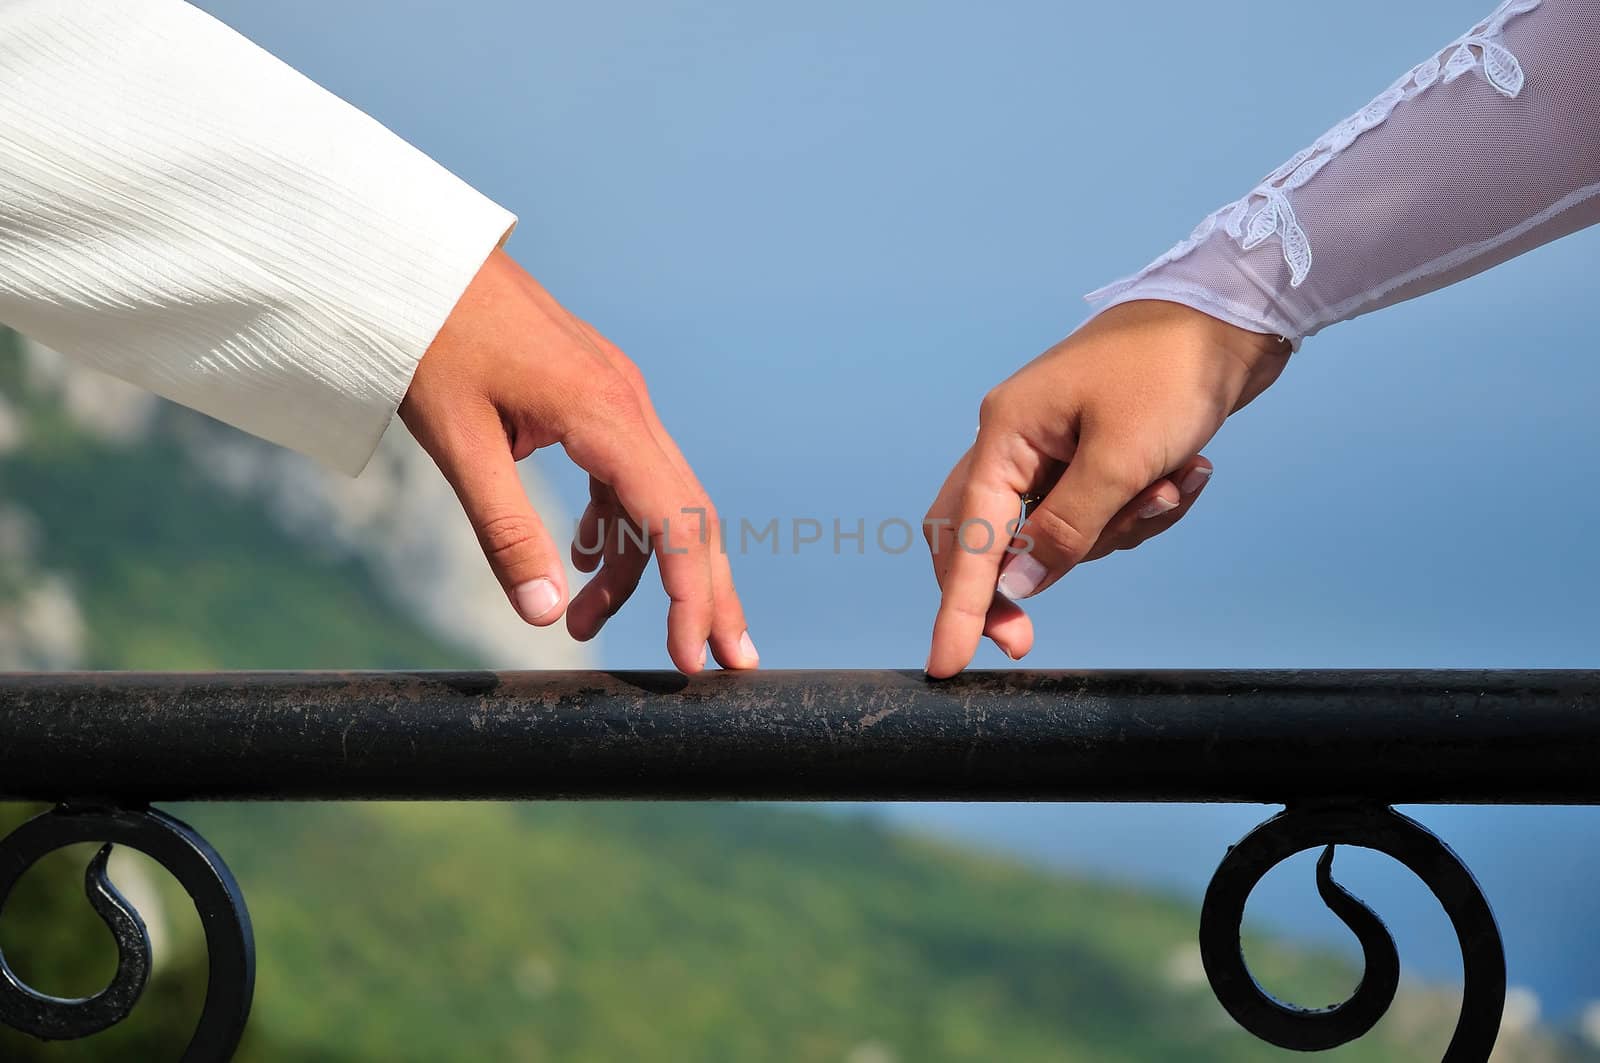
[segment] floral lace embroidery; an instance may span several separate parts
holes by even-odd
[[[1290,204],[1289,193],[1303,186],[1363,133],[1382,124],[1400,102],[1415,98],[1437,83],[1449,83],[1480,66],[1487,84],[1509,99],[1519,95],[1526,79],[1519,61],[1502,42],[1503,27],[1515,16],[1538,8],[1543,0],[1504,0],[1493,14],[1422,63],[1411,69],[1363,109],[1338,124],[1275,170],[1241,199],[1225,205],[1203,219],[1190,235],[1137,274],[1088,294],[1087,299],[1097,301],[1121,295],[1158,268],[1187,256],[1213,234],[1219,223],[1243,250],[1251,250],[1276,234],[1281,242],[1285,262],[1289,266],[1291,287],[1299,287],[1310,273],[1313,249]]]

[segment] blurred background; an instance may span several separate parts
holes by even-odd
[[[521,216],[510,250],[559,297],[615,339],[646,371],[657,406],[731,524],[779,521],[784,534],[733,559],[754,636],[767,667],[920,667],[937,594],[919,548],[892,554],[871,541],[881,521],[916,521],[971,435],[981,394],[1085,317],[1078,294],[1134,269],[1488,10],[1490,0],[1098,4],[819,1],[798,7],[721,0],[201,2],[206,9],[396,130]],[[1194,940],[1199,894],[1225,848],[1272,811],[1262,807],[485,805],[182,806],[240,876],[262,953],[257,1006],[242,1060],[347,1063],[372,1060],[1249,1061],[1288,1058],[1235,1032],[1205,988]],[[1133,553],[1084,567],[1032,607],[1040,637],[1028,667],[1597,667],[1600,498],[1593,486],[1597,232],[1310,340],[1272,392],[1223,429],[1207,496],[1179,529]],[[664,667],[664,599],[652,580],[592,647],[517,623],[428,459],[397,430],[363,478],[349,481],[6,336],[0,348],[0,668]],[[1514,986],[1498,1061],[1600,1060],[1596,811],[1564,809],[1410,808],[1460,852],[1497,906]],[[1374,1035],[1330,1056],[1347,1061],[1438,1059],[1455,1018],[1456,941],[1428,893],[1381,856],[1346,853],[1339,877],[1391,922],[1407,972],[1400,1002]],[[0,1033],[0,1060],[169,1060],[191,1031],[204,960],[194,916],[158,869],[119,851],[112,875],[151,921],[161,968],[132,1021],[92,1042],[45,1047]],[[80,892],[84,851],[43,863],[7,907],[0,944],[23,977],[54,993],[94,992],[115,960]],[[1309,858],[1276,869],[1251,901],[1251,958],[1269,987],[1305,1005],[1337,999],[1354,984],[1350,941],[1315,898]],[[586,496],[584,480],[557,454],[523,463],[549,522],[566,530]],[[794,520],[820,521],[822,542],[795,546]],[[868,538],[833,544],[833,521]],[[0,807],[5,829],[34,810]],[[985,647],[977,667],[1012,663]]]

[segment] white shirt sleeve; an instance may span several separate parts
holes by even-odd
[[[408,387],[416,365],[479,267],[515,224],[512,216],[371,119],[183,0],[0,0],[0,320],[52,348],[257,435],[354,474],[364,466]]]
[[[1189,237],[1135,276],[1089,294],[1102,308],[1140,298],[1179,302],[1252,331],[1281,334],[1295,343],[1331,324],[1437,289],[1600,220],[1600,0],[1507,0],[1489,17],[1406,73],[1375,99],[1275,170],[1244,196],[1206,217]]]

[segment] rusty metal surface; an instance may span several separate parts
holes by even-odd
[[[976,672],[938,683],[912,671],[766,672],[683,677],[670,673],[583,672],[94,674],[0,675],[0,799],[133,801],[194,799],[470,798],[871,799],[1214,801],[1376,800],[1386,803],[1595,803],[1600,800],[1600,672],[1252,672]]]

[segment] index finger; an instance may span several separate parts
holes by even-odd
[[[1005,475],[1003,465],[981,440],[975,446],[967,480],[958,493],[957,515],[939,537],[942,551],[950,551],[944,566],[941,601],[935,624],[926,672],[935,679],[955,675],[971,661],[981,640],[994,597],[1001,563],[1007,556],[1019,511],[1021,493]]]

